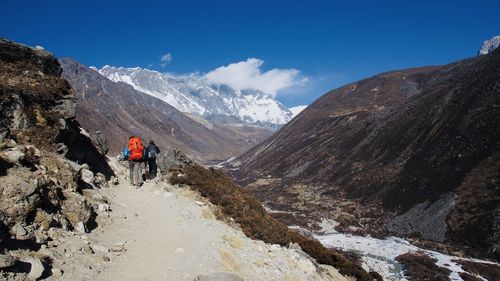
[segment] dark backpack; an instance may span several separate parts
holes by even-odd
[[[154,146],[149,146],[147,150],[148,150],[147,157],[148,159],[152,159],[157,157],[156,147]]]

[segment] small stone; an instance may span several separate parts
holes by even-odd
[[[99,245],[94,245],[90,247],[92,248],[92,250],[96,253],[108,253],[109,251],[109,249],[103,246]]]
[[[6,268],[11,266],[14,265],[15,261],[15,259],[8,253],[6,254],[0,254],[0,268]]]
[[[298,250],[302,250],[302,249],[298,243],[290,243],[288,247],[289,249]]]
[[[31,264],[31,268],[29,273],[28,276],[30,279],[35,280],[39,279],[42,275],[45,269],[42,263],[39,258],[34,257],[30,257],[25,261]]]
[[[204,206],[205,204],[203,202],[199,201],[194,201],[195,204],[199,206]]]
[[[22,226],[20,224],[17,228],[16,235],[16,239],[22,239],[28,234],[27,230]]]
[[[83,222],[79,222],[76,228],[77,231],[81,233],[85,233],[87,232],[86,229],[85,224]]]
[[[176,248],[174,251],[174,253],[179,254],[185,253],[185,249],[183,248]]]
[[[110,208],[109,204],[103,203],[98,205],[98,210],[101,212],[109,212]]]
[[[52,276],[57,277],[61,277],[63,275],[63,271],[61,269],[54,267],[51,270]]]
[[[112,252],[121,252],[125,251],[125,248],[123,244],[122,243],[118,243],[114,245],[110,248],[111,253]]]
[[[109,256],[103,256],[103,260],[106,262],[110,262],[111,260]]]
[[[81,250],[83,250],[81,251],[87,254],[91,254],[94,253],[90,246],[88,245],[84,245]]]
[[[281,249],[280,245],[276,244],[272,244],[270,247],[270,251],[277,251]]]

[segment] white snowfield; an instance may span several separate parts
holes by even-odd
[[[294,115],[289,109],[269,95],[257,90],[236,90],[224,85],[212,85],[201,76],[197,74],[183,75],[177,75],[140,68],[134,68],[114,67],[107,65],[99,70],[100,74],[115,82],[123,82],[129,84],[137,90],[157,98],[171,105],[180,111],[198,115],[205,117],[212,115],[234,116],[243,122],[249,124],[260,124],[283,125],[292,119]]]

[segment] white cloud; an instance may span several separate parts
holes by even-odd
[[[305,77],[301,77],[299,70],[293,69],[272,69],[261,73],[261,67],[264,61],[256,58],[250,58],[245,61],[229,64],[230,65],[220,67],[204,75],[204,77],[209,82],[213,84],[224,84],[229,86],[236,90],[249,89],[255,89],[274,96],[281,90],[289,87],[303,84],[309,80]]]
[[[161,66],[164,67],[172,61],[172,57],[171,53],[167,53],[161,56]]]

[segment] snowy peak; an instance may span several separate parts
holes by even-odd
[[[137,90],[157,98],[171,105],[180,111],[205,117],[224,116],[232,116],[245,123],[250,124],[270,125],[275,127],[287,123],[294,115],[290,110],[267,94],[257,90],[236,90],[226,85],[214,85],[198,74],[177,75],[155,71],[138,67],[134,68],[114,67],[107,65],[99,70],[100,74],[115,82],[123,82],[129,84]]]
[[[485,41],[484,42],[481,48],[478,53],[478,55],[484,55],[490,53],[500,45],[500,35],[497,35],[490,39]]]
[[[297,106],[289,108],[289,109],[292,113],[294,118],[296,116],[301,112],[308,106],[306,105],[299,105],[301,106]]]

